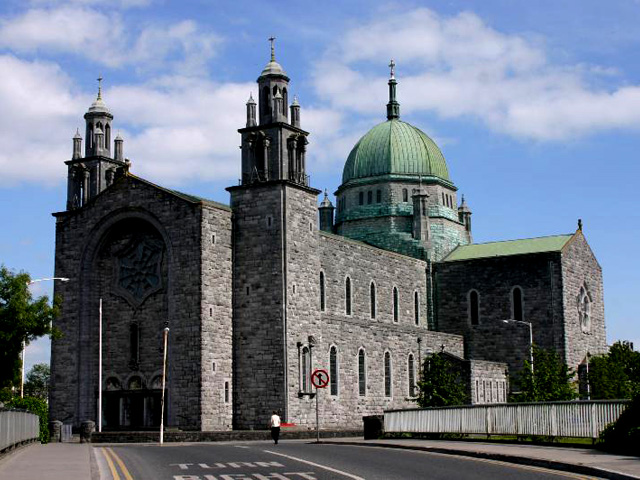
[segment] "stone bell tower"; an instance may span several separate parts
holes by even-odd
[[[272,180],[288,180],[307,187],[306,162],[305,158],[308,133],[300,128],[300,106],[296,98],[289,107],[289,78],[283,68],[275,59],[274,38],[271,37],[271,58],[257,80],[258,86],[258,101],[256,113],[256,103],[251,94],[247,104],[247,118],[246,127],[240,130],[242,142],[242,176],[241,183],[244,185]],[[291,114],[289,119],[289,109]]]
[[[86,124],[85,135],[86,140],[84,158],[82,154],[82,138],[78,130],[73,138],[73,152],[72,159],[65,162],[68,167],[68,182],[67,211],[83,207],[87,202],[113,183],[114,179],[128,170],[129,162],[123,157],[123,139],[118,135],[114,142],[114,155],[111,154],[111,141],[113,116],[102,99],[101,88],[102,77],[100,77],[97,97],[84,116]]]
[[[280,64],[276,62],[273,41],[271,37],[271,57],[258,79],[259,94],[257,104],[252,95],[246,105],[247,119],[245,128],[239,129],[242,142],[242,177],[240,185],[229,187],[233,217],[233,281],[234,395],[234,429],[261,428],[264,418],[269,418],[273,410],[280,410],[283,420],[298,418],[302,407],[298,404],[309,399],[298,397],[298,344],[313,336],[319,337],[316,303],[300,300],[317,297],[315,280],[320,269],[318,250],[318,221],[317,198],[320,191],[309,187],[305,164],[305,157],[308,133],[300,128],[300,107],[296,99],[289,107],[289,79]]]

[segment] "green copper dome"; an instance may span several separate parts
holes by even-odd
[[[391,175],[437,177],[450,182],[448,170],[444,156],[434,141],[423,132],[417,128],[396,118],[392,118],[375,126],[359,140],[349,155],[344,168],[342,182],[344,184],[352,180],[383,175]]]

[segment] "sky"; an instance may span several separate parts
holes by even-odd
[[[239,129],[245,124],[245,104],[250,94],[257,95],[255,81],[270,57],[268,37],[275,36],[276,57],[291,79],[290,92],[299,96],[302,128],[310,132],[307,166],[312,186],[333,193],[340,184],[343,165],[354,143],[372,127],[386,119],[388,64],[394,58],[401,118],[425,131],[442,148],[452,179],[473,211],[473,241],[482,242],[572,233],[581,217],[585,235],[603,270],[608,343],[628,339],[640,346],[640,324],[635,308],[640,266],[637,250],[640,231],[637,192],[640,144],[640,0],[585,0],[381,1],[376,0],[308,1],[132,0],[3,0],[0,4],[0,209],[0,262],[15,271],[28,271],[34,279],[53,276],[55,223],[51,213],[64,210],[66,199],[66,160],[71,159],[73,134],[84,131],[83,115],[97,95],[97,76],[103,76],[103,99],[114,116],[113,127],[121,133],[133,173],[158,184],[229,204],[227,186],[237,184],[240,168]],[[44,338],[27,347],[26,366],[49,361],[49,342]],[[33,295],[52,295],[52,281],[32,285]]]

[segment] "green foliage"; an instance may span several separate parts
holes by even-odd
[[[49,422],[48,406],[46,402],[42,399],[34,397],[26,397],[22,398],[14,397],[7,405],[6,407],[26,410],[39,416],[40,432],[39,438],[42,443],[48,443],[49,439],[49,435],[48,420]]]
[[[0,271],[0,346],[0,388],[20,385],[20,380],[22,341],[28,343],[39,337],[52,334],[51,322],[56,316],[59,310],[57,301],[50,307],[48,297],[43,296],[34,300],[28,288],[29,275],[23,272],[15,274],[2,265]]]
[[[26,381],[24,387],[24,391],[25,395],[40,398],[47,401],[49,388],[50,374],[50,368],[48,364],[44,363],[38,363],[40,364],[35,364],[26,376]]]
[[[438,407],[469,404],[469,399],[459,373],[451,362],[444,353],[436,353],[425,358],[423,365],[423,369],[420,380],[418,384],[419,393],[416,401],[420,407]]]
[[[640,394],[640,353],[633,350],[630,342],[624,341],[614,343],[607,354],[591,357],[589,364],[589,380],[592,399],[630,399]]]
[[[525,361],[524,368],[515,375],[521,390],[520,394],[512,397],[510,401],[523,402],[538,402],[574,400],[577,396],[577,392],[572,380],[576,373],[571,371],[554,350],[540,348],[533,344],[533,370],[529,361]]]
[[[640,456],[640,395],[637,395],[632,402],[622,413],[617,421],[607,426],[600,434],[597,445],[600,449],[616,453],[634,455]]]

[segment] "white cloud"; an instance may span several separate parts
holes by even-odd
[[[180,21],[174,24],[151,24],[138,31],[130,27],[119,13],[105,13],[93,8],[64,5],[48,8],[35,8],[15,17],[0,19],[0,45],[18,53],[70,53],[110,67],[133,65],[140,70],[160,68],[166,70],[173,69],[182,73],[201,73],[206,62],[214,56],[221,41],[220,37],[199,27],[196,22],[189,20]]]
[[[383,112],[386,101],[386,63],[390,57],[396,60],[400,100],[403,112],[435,111],[443,118],[470,117],[482,120],[490,129],[515,136],[540,140],[559,140],[614,128],[637,129],[640,124],[640,86],[614,86],[606,89],[591,87],[588,80],[616,77],[616,70],[584,65],[554,65],[546,58],[544,47],[517,35],[507,35],[493,29],[472,13],[464,12],[452,17],[444,17],[426,9],[417,9],[409,12],[387,14],[383,20],[371,22],[346,32],[315,68],[315,85],[318,93],[336,108],[361,113]]]
[[[11,184],[21,181],[36,181],[51,184],[58,182],[64,171],[63,160],[70,158],[71,139],[84,105],[88,104],[88,98],[72,93],[72,83],[65,73],[55,64],[41,62],[27,62],[8,55],[2,55],[0,59],[0,100],[3,110],[0,120],[0,168],[4,174],[0,177],[0,184]]]

